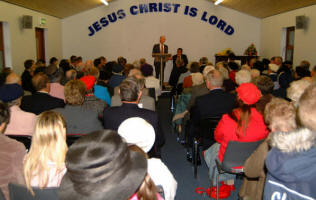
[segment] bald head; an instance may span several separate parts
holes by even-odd
[[[17,84],[22,85],[21,79],[20,76],[13,72],[11,72],[6,78],[6,79],[5,83],[8,84]]]
[[[219,88],[222,87],[224,79],[223,78],[222,73],[221,75],[220,71],[216,70],[211,70],[207,75],[207,85],[210,90],[215,88]]]

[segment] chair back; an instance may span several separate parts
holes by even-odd
[[[29,150],[31,145],[32,137],[27,135],[5,135],[22,143],[23,143],[26,149]]]
[[[202,138],[202,142],[203,150],[205,150],[209,148],[209,147],[215,143],[214,136],[214,132],[216,128],[218,123],[221,118],[222,117],[218,116],[216,117],[211,117],[200,120],[200,133]]]
[[[78,139],[83,135],[79,134],[67,134],[66,138],[66,142],[69,148],[77,139]]]
[[[238,171],[238,169],[235,170],[234,171],[234,167],[241,167],[243,166],[245,162],[264,140],[258,140],[260,141],[250,142],[244,142],[230,141],[227,146],[221,167],[224,171],[232,173],[236,173],[236,170]]]
[[[22,200],[20,199],[27,200],[58,200],[58,188],[54,187],[55,188],[47,188],[43,189],[32,187],[33,190],[35,194],[35,196],[32,195],[28,189],[24,186],[16,184],[9,183],[9,191],[10,199],[13,200]]]

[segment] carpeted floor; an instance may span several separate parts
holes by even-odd
[[[172,132],[171,122],[172,114],[170,110],[170,101],[168,97],[161,97],[156,108],[162,128],[165,134],[166,142],[162,149],[162,158],[163,162],[167,165],[169,169],[173,174],[178,183],[178,187],[177,191],[176,200],[193,200],[212,199],[204,194],[205,195],[195,194],[195,187],[202,187],[206,188],[209,186],[210,182],[208,175],[208,169],[203,159],[202,160],[202,165],[198,167],[198,174],[197,179],[194,179],[193,170],[192,164],[186,160],[186,151],[184,147],[176,141],[177,136]],[[233,192],[228,199],[231,200],[238,200],[238,191]],[[240,183],[240,182],[235,184],[238,190]]]

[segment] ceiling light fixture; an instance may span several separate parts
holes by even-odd
[[[218,5],[225,0],[217,0],[214,4],[214,5]]]
[[[101,1],[104,5],[108,6],[110,4],[106,1],[108,0],[101,0]]]

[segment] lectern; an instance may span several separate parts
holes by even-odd
[[[161,87],[163,87],[164,71],[163,64],[168,61],[169,57],[171,57],[171,54],[165,53],[154,53],[153,52],[152,57],[156,58],[155,59],[156,62],[158,60],[160,63],[160,74],[159,78]]]

